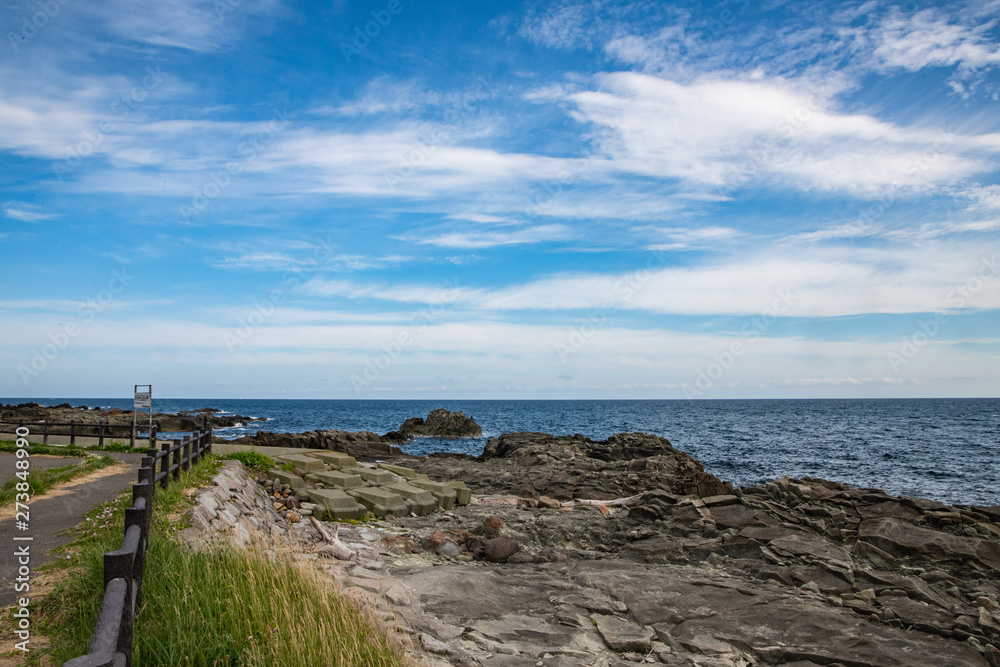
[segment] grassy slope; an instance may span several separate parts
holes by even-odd
[[[170,539],[183,526],[176,517],[192,503],[181,490],[208,482],[218,469],[219,460],[209,459],[182,476],[167,492],[158,491],[154,501],[154,524],[145,565],[142,609],[136,623],[133,658],[136,665],[174,667],[178,665],[230,666],[405,665],[402,648],[378,629],[365,611],[331,589],[331,583],[281,557],[274,559],[258,551],[225,549],[196,553]],[[129,494],[92,512],[80,529],[78,540],[63,550],[75,557],[58,561],[60,566],[75,569],[39,606],[41,630],[52,639],[51,660],[55,665],[85,652],[99,611],[103,570],[102,553],[120,548],[125,507],[131,504]]]

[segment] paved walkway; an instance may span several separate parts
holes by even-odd
[[[108,455],[126,463],[128,469],[69,487],[70,493],[56,497],[35,499],[31,503],[27,530],[17,529],[18,517],[12,516],[0,521],[0,606],[12,605],[21,594],[13,589],[19,565],[14,551],[25,545],[30,545],[30,567],[34,569],[55,559],[48,551],[71,541],[71,536],[65,533],[82,521],[85,514],[101,503],[115,499],[121,492],[129,490],[137,478],[138,465],[141,458],[139,454],[108,453]],[[32,469],[59,467],[80,459],[34,456],[30,459]],[[5,480],[13,477],[15,455],[0,452],[0,478]],[[14,537],[32,537],[31,541],[15,541]]]

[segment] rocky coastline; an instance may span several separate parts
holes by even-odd
[[[133,425],[133,414],[132,410],[90,408],[86,406],[72,406],[67,403],[49,407],[43,406],[36,403],[23,403],[15,405],[0,404],[0,421],[15,422],[38,423],[47,421],[51,423],[69,423],[74,420],[78,425],[97,425],[103,423],[111,425]],[[206,424],[214,428],[224,428],[267,419],[239,415],[219,414],[219,410],[208,407],[196,410],[176,413],[153,413],[152,418],[161,432],[182,432],[199,430]],[[52,427],[50,434],[69,433],[67,428]],[[139,416],[139,424],[144,424],[150,417],[144,413]]]
[[[379,435],[320,431],[283,438],[271,433],[253,444],[307,447],[348,454],[371,471],[407,471],[437,483],[461,483],[473,492],[469,503],[418,515],[391,514],[345,530],[363,532],[363,550],[324,548],[317,552],[342,571],[347,591],[391,611],[395,625],[432,656],[431,664],[522,666],[662,664],[689,667],[744,667],[758,665],[873,667],[951,666],[1000,666],[1000,506],[950,506],[927,499],[893,496],[877,489],[858,489],[827,480],[782,478],[759,486],[736,488],[706,472],[697,460],[673,448],[666,439],[650,434],[618,434],[603,441],[538,433],[510,433],[489,441],[481,457],[444,454],[413,458]],[[278,479],[250,480],[268,494],[274,520],[316,548],[328,543],[304,516],[280,500],[303,495]]]

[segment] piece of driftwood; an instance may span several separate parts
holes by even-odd
[[[629,497],[610,500],[576,499],[572,502],[579,504],[609,507],[628,506],[636,504],[643,496],[645,494],[642,493]]]

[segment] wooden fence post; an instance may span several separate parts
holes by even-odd
[[[99,422],[99,448],[104,449],[105,426],[106,422],[104,419]]]
[[[76,421],[71,419],[70,424],[70,445],[73,446],[75,445],[75,441]]]
[[[161,459],[160,472],[163,476],[161,483],[162,488],[168,488],[169,482],[169,470],[170,462],[169,451],[170,441],[163,440],[160,450],[160,454]],[[155,437],[150,441],[155,443]]]
[[[171,443],[171,447],[172,457],[167,457],[172,459],[171,467],[173,470],[172,474],[175,481],[179,479],[181,468],[182,440],[178,439],[174,439],[170,441]]]
[[[48,444],[49,427],[49,423],[48,418],[46,415],[43,425],[43,444]]]

